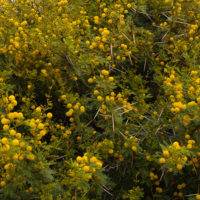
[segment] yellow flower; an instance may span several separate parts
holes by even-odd
[[[188,106],[197,106],[197,103],[194,101],[192,101],[188,103]]]
[[[26,149],[28,151],[32,151],[32,147],[31,146],[27,146]]]
[[[131,8],[131,4],[127,4],[127,8]]]
[[[159,161],[161,164],[167,163],[166,162],[165,158],[160,158]]]
[[[173,170],[173,168],[169,168],[169,170],[167,171],[172,172]]]
[[[182,165],[181,164],[177,164],[177,166],[176,166],[178,170],[182,170]]]
[[[14,146],[18,146],[19,144],[19,140],[18,139],[14,139],[12,142],[12,143]]]
[[[89,78],[88,81],[88,83],[93,83],[93,79],[91,78]]]
[[[37,107],[36,110],[36,112],[41,112],[41,108],[39,107]]]
[[[200,194],[197,194],[196,196],[196,200],[200,200]]]
[[[173,145],[174,147],[179,148],[179,143],[178,142],[174,142]]]
[[[79,109],[79,105],[77,103],[75,106],[74,104],[74,109],[77,110]]]
[[[9,131],[9,126],[8,125],[4,125],[3,128],[3,130],[7,131],[8,129]]]
[[[169,152],[166,150],[164,150],[163,153],[164,156],[168,157],[169,156]]]
[[[11,164],[9,163],[5,165],[4,168],[6,170],[8,170]]]
[[[190,139],[190,135],[188,134],[186,134],[185,137],[186,139]]]
[[[80,109],[81,112],[85,112],[85,107],[83,106],[81,106]]]
[[[97,95],[99,94],[99,91],[98,90],[94,90],[94,94]]]
[[[192,149],[192,144],[188,144],[187,147],[188,149]]]
[[[14,95],[10,95],[9,98],[10,102],[11,101],[15,100],[15,96]]]
[[[68,135],[71,135],[73,133],[69,130],[67,130],[64,132]]]
[[[97,161],[96,156],[95,158],[94,156],[90,158],[90,162],[93,163],[95,163]]]
[[[53,115],[51,115],[53,114],[49,112],[48,114],[47,112],[47,118],[51,119]]]
[[[20,142],[20,147],[23,148],[25,147],[25,143],[24,142]]]
[[[23,160],[24,159],[24,155],[20,155],[19,158],[19,160]]]
[[[76,161],[80,163],[82,160],[83,159],[79,156],[75,159],[78,160]]]
[[[18,154],[16,154],[13,156],[13,160],[16,160],[14,161],[18,160],[18,156],[19,158]]]
[[[5,181],[1,181],[0,183],[3,188],[6,184],[6,182]]]
[[[21,137],[21,133],[17,133],[16,135],[17,139],[20,139]]]
[[[97,96],[97,100],[99,101],[103,101],[103,98],[101,96]]]
[[[113,154],[114,150],[113,152],[113,149],[109,149],[108,153],[111,154]]]
[[[132,146],[131,148],[135,153],[137,151],[137,147],[136,146]]]
[[[67,112],[66,111],[66,116],[68,116],[68,117],[72,116],[72,115],[74,111],[75,110],[71,109]]]
[[[38,126],[39,129],[43,129],[44,128],[44,124],[43,123],[39,123]]]
[[[102,75],[107,76],[109,75],[109,71],[105,70],[103,70],[101,71]]]
[[[16,131],[12,129],[10,130],[9,131],[10,135],[15,136],[16,135]]]
[[[5,124],[9,124],[10,122],[10,120],[5,118],[2,118],[1,123],[5,125]]]
[[[89,166],[84,166],[83,169],[85,172],[89,172],[90,168]]]
[[[67,105],[67,108],[71,108],[72,106],[71,102],[70,104],[69,102]]]
[[[72,117],[70,117],[69,121],[72,122],[74,122],[74,118]]]
[[[1,142],[4,144],[8,144],[8,139],[4,137],[5,138],[2,138]]]
[[[29,154],[31,155],[28,155],[28,159],[32,161],[36,158],[35,157],[33,154]]]
[[[109,77],[109,79],[108,77],[109,81],[112,81],[110,82],[114,81],[114,77]]]
[[[15,114],[13,113],[9,113],[8,116],[9,120],[10,118],[11,120],[15,118]]]

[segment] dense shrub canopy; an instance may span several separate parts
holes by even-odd
[[[27,200],[31,199],[52,200],[79,199],[84,200],[121,199],[140,200],[200,199],[200,136],[200,55],[199,51],[200,43],[200,0],[194,0],[23,0],[0,0],[0,140],[0,199],[13,200]]]

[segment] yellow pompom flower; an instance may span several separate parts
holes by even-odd
[[[31,162],[32,161],[36,158],[35,157],[33,154],[29,154],[31,155],[28,155],[28,158]]]
[[[177,166],[176,166],[178,170],[182,170],[182,165],[181,164],[177,164]]]
[[[136,146],[132,146],[131,148],[135,153],[137,151],[137,147]]]
[[[166,162],[165,158],[160,158],[159,161],[161,164],[167,163]]]
[[[44,124],[43,123],[39,123],[38,126],[39,129],[43,129],[44,128]]]
[[[41,108],[39,107],[37,107],[36,110],[36,112],[41,112]]]
[[[85,112],[85,107],[83,106],[81,106],[80,109],[81,112]]]
[[[93,79],[91,78],[89,78],[88,81],[88,83],[93,83]]]
[[[131,4],[127,4],[127,8],[131,8]]]
[[[105,70],[103,70],[101,71],[102,75],[107,76],[109,75],[109,71]]]
[[[15,136],[16,135],[16,131],[12,129],[9,131],[10,135]]]
[[[7,184],[6,183],[5,181],[1,181],[0,183],[2,188],[3,187]]]
[[[69,102],[67,105],[67,108],[71,108],[72,106],[71,102],[70,104]]]
[[[103,101],[103,98],[101,96],[97,96],[97,100],[99,101]]]
[[[3,128],[3,130],[7,131],[8,129],[9,131],[9,125],[4,125]]]
[[[24,142],[20,142],[20,147],[23,148],[25,147],[25,143]]]
[[[5,125],[5,124],[9,124],[10,122],[10,120],[5,118],[2,118],[1,123]]]
[[[84,166],[83,169],[85,172],[89,172],[90,168],[89,166]]]
[[[82,160],[82,157],[78,156],[76,159],[78,163],[79,161],[79,164]]]
[[[12,143],[14,146],[18,146],[19,144],[19,140],[18,139],[14,139],[12,142]]]
[[[67,112],[66,111],[66,116],[68,116],[68,117],[72,116],[72,115],[74,111],[75,110],[71,109]]]
[[[168,157],[169,156],[169,152],[166,150],[164,150],[163,153],[164,156]]]
[[[14,161],[18,160],[18,156],[19,158],[18,154],[16,154],[13,156],[13,160],[16,160]]]
[[[114,81],[114,77],[109,77],[109,79],[108,77],[109,81],[112,81],[110,82]]]
[[[90,158],[90,162],[93,163],[95,163],[97,161],[96,156],[95,158],[94,156]]]
[[[20,139],[21,137],[21,133],[17,133],[16,136],[17,139]]]
[[[113,152],[113,149],[109,149],[108,152],[109,154],[113,154],[114,150]]]
[[[47,118],[51,119],[53,117],[52,113],[48,112],[50,113],[47,113]]]
[[[4,137],[4,139],[3,137],[1,141],[2,143],[3,144],[8,144],[8,139]]]
[[[27,146],[26,149],[28,151],[32,151],[32,147],[31,146]]]
[[[10,95],[9,98],[10,101],[14,101],[15,100],[15,96],[14,95]]]
[[[9,120],[10,118],[11,120],[15,118],[15,114],[13,113],[9,113],[8,116]]]

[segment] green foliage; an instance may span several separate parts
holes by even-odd
[[[93,2],[86,0],[12,0],[0,0],[0,130],[1,134],[0,147],[0,199],[21,200],[32,199],[51,200],[80,199],[84,200],[121,199],[139,200],[146,199],[200,199],[199,191],[200,149],[199,129],[200,115],[200,56],[198,51],[200,44],[199,36],[200,16],[200,5],[199,0],[133,0],[98,0]]]

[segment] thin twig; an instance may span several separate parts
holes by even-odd
[[[145,73],[146,68],[147,58],[145,58],[145,61],[143,70]]]
[[[133,40],[135,48],[136,48],[136,41],[134,31],[133,33]]]
[[[101,105],[98,110],[93,119],[91,121],[90,120],[86,126],[90,125],[96,118],[98,114],[100,111],[102,105]]]
[[[164,174],[165,171],[163,170],[159,181],[161,182],[162,178],[163,178]]]
[[[130,55],[129,54],[129,59],[132,66],[133,64],[133,63]]]
[[[60,156],[60,157],[55,159],[54,161],[60,160],[61,159],[67,156],[68,155],[62,155],[64,156]]]
[[[155,133],[155,136],[157,134],[161,127],[161,124],[157,129]]]
[[[122,32],[121,32],[126,39],[130,42],[131,40]]]
[[[128,118],[125,124],[126,126],[128,124],[129,118]]]
[[[128,138],[120,131],[119,131],[122,136],[126,139]]]
[[[137,120],[137,122],[143,130],[147,133],[147,132],[140,122]]]
[[[154,121],[145,116],[140,114],[140,116],[141,116],[146,119],[152,122]]]
[[[134,109],[130,109],[130,110],[125,111],[119,114],[122,115],[125,113],[132,111]]]
[[[161,41],[163,41],[166,36],[169,32],[170,31],[167,31],[162,38]]]
[[[162,108],[161,112],[158,118],[158,122],[159,121],[164,110],[164,108]]]
[[[114,117],[113,113],[112,112],[112,121],[113,133],[115,130]]]
[[[186,197],[196,196],[198,194],[190,194],[188,195],[183,195]]]
[[[102,189],[107,193],[112,196],[114,195],[110,193],[107,188],[103,185],[101,185]]]
[[[110,45],[111,55],[111,57],[113,57],[113,53],[112,42]]]

